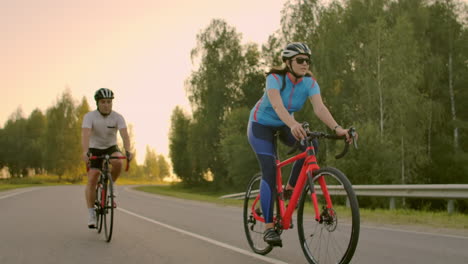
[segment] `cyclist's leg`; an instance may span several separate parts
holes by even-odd
[[[96,198],[96,187],[98,179],[100,172],[100,170],[95,168],[90,168],[87,174],[88,179],[87,184],[85,189],[85,193],[87,206],[89,208],[94,208],[94,202]]]
[[[94,228],[96,224],[96,218],[94,208],[94,204],[96,197],[96,188],[97,182],[99,177],[102,160],[90,160],[90,168],[87,174],[88,180],[85,189],[85,197],[89,215],[88,222],[88,227]],[[90,149],[91,155],[100,155],[99,150]]]
[[[294,162],[289,179],[288,183],[285,189],[288,190],[292,190],[296,184],[299,175],[303,165],[305,159],[301,159]],[[291,147],[295,144],[297,140],[293,136],[289,127],[286,126],[281,129],[280,138],[280,140],[286,145]],[[315,138],[313,141],[314,148],[317,154],[318,150],[318,142]],[[305,146],[300,145],[300,149],[301,151],[305,151]]]
[[[275,162],[274,147],[273,140],[274,142],[274,130],[271,128],[255,122],[249,122],[248,129],[248,140],[256,155],[261,169],[262,177],[260,195],[262,209],[267,226],[268,228],[272,221],[273,207],[275,195],[276,166]]]
[[[250,122],[248,128],[248,139],[257,157],[262,173],[262,179],[260,189],[260,194],[261,206],[265,221],[266,228],[265,233],[264,240],[269,243],[274,244],[281,244],[281,237],[274,231],[273,214],[273,209],[276,196],[276,187],[275,183],[276,179],[276,166],[274,144],[274,135],[275,131],[274,129],[254,122]]]
[[[102,159],[97,159],[95,160],[90,160],[89,169],[87,176],[88,179],[87,184],[85,190],[85,194],[87,206],[88,208],[92,208],[94,207],[95,195],[96,187],[101,167],[102,169]],[[103,150],[91,148],[90,147],[89,152],[94,156],[98,156],[103,154]]]
[[[262,178],[260,188],[260,199],[262,210],[265,220],[266,228],[270,228],[274,227],[273,220],[273,212],[274,202],[276,198],[276,189],[275,182],[276,176],[276,170],[275,159],[271,156],[267,155],[257,154],[257,158],[260,164],[262,174]]]
[[[96,222],[96,213],[94,207],[94,202],[96,199],[96,187],[99,176],[101,172],[97,167],[96,162],[95,163],[93,159],[90,163],[90,167],[88,173],[88,182],[86,183],[85,192],[86,206],[88,209],[88,227],[91,228],[95,228],[97,223]]]
[[[114,159],[110,161],[112,165],[111,173],[113,181],[115,182],[117,180],[121,173],[122,169],[122,165],[123,163],[121,159]],[[117,146],[113,146],[108,149],[109,154],[111,154],[111,156],[119,157],[123,157],[124,156],[120,151]]]

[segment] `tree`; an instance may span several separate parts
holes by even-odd
[[[266,44],[262,45],[262,57],[264,61],[259,63],[263,63],[266,68],[272,67],[274,66],[278,66],[282,64],[281,53],[281,51],[284,46],[285,41],[282,40],[279,32],[276,32],[269,36],[269,37]]]
[[[232,110],[239,91],[239,73],[243,64],[242,53],[242,48],[240,44],[240,35],[224,21],[216,19],[211,21],[208,27],[197,35],[197,45],[192,51],[192,59],[200,61],[198,69],[192,73],[187,82],[187,89],[193,112],[194,125],[196,126],[197,136],[201,144],[195,147],[198,153],[210,153],[210,155],[202,155],[204,158],[199,164],[203,173],[210,171],[214,174],[214,179],[222,181],[222,177],[225,173],[224,165],[220,156],[220,129],[221,125],[225,120],[226,115]]]
[[[299,41],[309,43],[319,23],[319,18],[321,10],[321,7],[317,0],[307,0],[303,1],[299,0],[290,0],[285,5],[282,11],[281,25],[282,35],[284,40],[289,43],[290,42]]]
[[[186,183],[191,184],[189,183],[199,182],[200,178],[194,178],[198,175],[192,173],[192,165],[191,161],[194,156],[190,151],[189,147],[191,130],[189,130],[191,120],[178,105],[173,111],[171,118],[171,126],[169,134],[169,155],[172,162],[173,168],[174,173],[181,179]]]
[[[81,131],[78,127],[78,117],[76,112],[75,103],[69,90],[66,90],[57,101],[56,105],[48,109],[46,114],[47,124],[45,138],[45,166],[48,171],[57,174],[60,180],[67,171],[78,173],[83,166],[81,159],[81,144],[80,137]]]
[[[263,88],[265,82],[264,69],[261,65],[261,57],[260,52],[256,44],[248,44],[243,47],[244,51],[243,60],[243,65],[240,70],[239,75],[239,79],[242,81],[239,85],[239,91],[235,95],[235,104],[232,108],[245,107],[250,107],[254,106],[264,92]]]
[[[161,179],[160,170],[158,160],[158,156],[155,150],[150,148],[149,146],[146,146],[146,153],[145,157],[144,166],[145,178],[149,178],[151,180],[156,181],[160,181]]]
[[[0,156],[3,156],[4,160],[3,162],[8,168],[13,177],[18,177],[26,175],[26,170],[27,166],[26,159],[26,154],[25,150],[27,146],[26,141],[26,126],[27,120],[23,116],[23,112],[21,108],[18,108],[9,118],[5,125],[3,129],[3,136],[1,140],[3,145],[1,149],[2,153]]]
[[[161,182],[165,177],[169,177],[170,175],[170,169],[169,165],[164,156],[165,155],[159,154],[161,155],[158,155],[157,161],[159,169],[160,177]]]
[[[28,118],[25,129],[26,137],[25,142],[26,144],[24,152],[25,152],[27,156],[25,162],[29,168],[35,169],[36,172],[41,172],[44,167],[44,161],[43,163],[44,155],[43,151],[44,147],[44,142],[43,142],[46,129],[46,118],[42,112],[38,109],[35,109]]]
[[[245,107],[244,107],[233,110],[229,115],[221,130],[222,134],[221,146],[223,159],[227,169],[227,174],[224,180],[225,186],[226,187],[239,190],[243,189],[254,174],[259,171],[258,163],[255,155],[247,139],[246,135],[248,120],[250,109]]]
[[[466,25],[466,20],[459,22],[466,13],[467,5],[454,1],[437,1],[428,7],[429,12],[428,27],[426,31],[426,40],[429,46],[431,62],[426,64],[425,78],[428,84],[423,92],[427,93],[431,100],[432,105],[430,113],[431,118],[431,125],[428,132],[427,148],[432,164],[423,171],[429,175],[431,183],[459,183],[466,182],[466,173],[468,166],[461,160],[467,157],[468,139],[468,111],[463,111],[462,103],[468,99],[468,93],[465,88],[468,81],[468,68],[466,67],[468,32]]]

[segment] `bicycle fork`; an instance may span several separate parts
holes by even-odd
[[[315,217],[316,221],[321,222],[322,220],[322,215],[320,212],[320,210],[316,191],[315,190],[314,178],[313,171],[320,169],[317,164],[315,156],[311,156],[306,160],[308,168],[306,172],[311,194],[311,198],[315,213]],[[318,179],[318,182],[321,188],[324,197],[326,202],[326,208],[321,209],[329,209],[333,208],[332,202],[328,190],[324,177],[320,176]]]

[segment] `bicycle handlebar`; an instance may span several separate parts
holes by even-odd
[[[91,156],[90,155],[89,160],[104,159],[109,159],[107,160],[116,159],[125,159],[127,160],[126,165],[125,171],[128,171],[130,163],[127,157],[123,156],[111,156],[107,154],[103,154],[105,155],[95,156]]]
[[[349,150],[349,145],[351,145],[346,142],[346,136],[340,136],[333,134],[328,134],[323,132],[311,131],[309,129],[309,125],[306,121],[302,125],[305,130],[307,134],[307,138],[301,141],[310,141],[316,138],[318,139],[321,138],[336,140],[341,140],[342,138],[345,142],[345,145],[343,150],[340,154],[336,155],[335,156],[336,159],[339,159],[346,155],[346,154]],[[353,143],[356,150],[357,148],[356,129],[352,127],[348,129],[348,133],[353,139]],[[297,142],[293,147],[287,154],[287,155],[291,155],[293,153],[299,148],[299,144],[303,144]]]

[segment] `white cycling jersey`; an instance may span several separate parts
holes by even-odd
[[[105,116],[101,115],[98,110],[87,112],[83,119],[82,128],[91,128],[91,133],[90,137],[89,148],[106,149],[112,146],[117,145],[117,131],[121,129],[126,128],[126,123],[122,115],[114,111],[112,111],[109,115]]]

